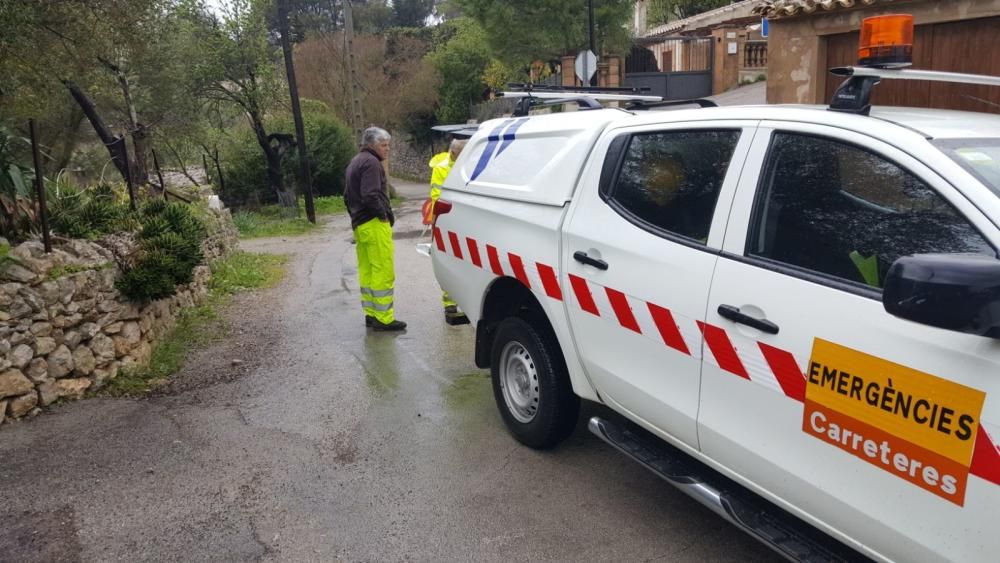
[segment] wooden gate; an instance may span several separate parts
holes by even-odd
[[[1000,76],[1000,51],[997,46],[1000,41],[1000,17],[986,18],[916,26],[914,37],[914,61],[913,68]],[[873,103],[877,105],[928,107],[994,113],[1000,113],[1000,88],[984,86],[916,81],[885,81],[874,90]],[[828,36],[826,63],[827,68],[856,64],[859,33],[853,32]],[[830,100],[834,91],[841,81],[831,75],[826,75],[826,101]]]

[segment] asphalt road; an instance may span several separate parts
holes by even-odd
[[[775,561],[769,551],[587,433],[583,423],[571,440],[552,452],[536,452],[521,446],[507,435],[492,400],[488,374],[472,364],[473,328],[445,326],[429,260],[415,252],[424,186],[399,184],[402,193],[413,198],[402,204],[397,225],[397,316],[411,324],[403,335],[375,334],[365,330],[358,300],[355,259],[347,217],[334,218],[320,234],[298,239],[250,241],[245,249],[292,254],[289,276],[279,288],[238,299],[229,314],[229,334],[191,357],[167,394],[144,400],[98,399],[62,405],[33,420],[0,426],[0,561],[37,561]]]

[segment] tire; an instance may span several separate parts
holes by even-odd
[[[580,401],[573,391],[559,347],[550,331],[541,331],[524,319],[511,317],[501,322],[497,329],[491,352],[491,372],[494,397],[501,415],[509,431],[521,443],[535,449],[547,449],[553,447],[573,433],[579,413]]]

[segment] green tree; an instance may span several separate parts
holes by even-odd
[[[393,0],[392,7],[395,25],[402,27],[423,27],[426,21],[432,14],[434,10],[434,0]]]
[[[492,60],[492,53],[487,42],[487,34],[476,21],[466,18],[462,18],[442,25],[438,32],[450,36],[448,40],[440,43],[439,47],[427,56],[441,77],[437,115],[439,121],[447,123],[459,123],[468,120],[471,103],[481,100],[483,93],[487,88],[482,75]]]
[[[731,0],[649,0],[647,7],[647,20],[650,27],[664,24],[674,20],[687,18],[731,3]]]
[[[314,100],[302,99],[302,106],[312,185],[317,195],[338,195],[344,192],[344,170],[355,153],[356,143],[350,130],[325,104]],[[274,201],[267,172],[253,133],[245,129],[236,132],[223,143],[222,161],[226,180],[220,194],[228,205],[257,205]],[[286,180],[294,178],[297,166],[294,158],[287,158],[283,160],[281,172]],[[292,128],[291,115],[283,114],[272,119],[276,127]]]
[[[0,72],[8,86],[6,94],[14,100],[5,113],[8,119],[41,113],[50,108],[67,108],[66,101],[75,101],[77,108],[65,112],[62,147],[54,158],[60,168],[68,163],[81,121],[86,117],[124,175],[124,155],[120,153],[122,145],[115,143],[120,130],[133,139],[132,176],[138,185],[147,182],[151,127],[179,110],[177,100],[189,98],[184,63],[178,56],[177,20],[173,0],[92,0],[87,2],[53,1],[0,4],[0,29],[4,30],[0,44]]]
[[[466,15],[480,23],[490,46],[497,56],[509,64],[524,66],[537,59],[547,59],[576,52],[588,45],[588,25],[587,0],[514,0],[503,2],[488,0],[454,0]],[[623,0],[594,0],[595,38],[598,54],[627,53],[630,41],[627,26],[634,7],[634,2]]]
[[[268,17],[272,4],[269,0],[233,0],[224,9],[221,21],[198,4],[191,5],[187,16],[192,25],[192,41],[189,53],[200,90],[205,99],[234,106],[244,113],[264,158],[268,183],[282,205],[293,208],[296,204],[293,190],[287,189],[282,171],[282,161],[285,155],[294,145],[294,135],[270,130],[265,123],[266,116],[286,99],[277,66],[280,55],[277,46],[270,40]]]

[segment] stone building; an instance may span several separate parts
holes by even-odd
[[[913,68],[1000,76],[1000,0],[763,0],[755,8],[755,13],[768,18],[770,30],[767,76],[767,103],[827,104],[841,80],[829,74],[829,68],[856,64],[860,24],[865,17],[895,13],[913,14],[915,23]],[[1000,113],[1000,89],[981,86],[889,80],[875,90],[873,103],[883,105],[945,108]]]

